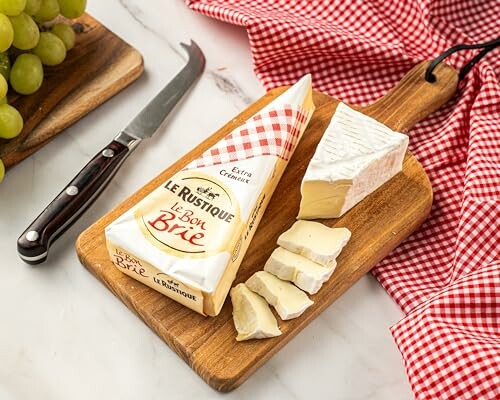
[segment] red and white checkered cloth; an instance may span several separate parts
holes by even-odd
[[[299,140],[305,124],[309,122],[312,113],[302,108],[286,105],[280,109],[272,109],[258,113],[202,154],[200,157],[186,166],[186,170],[242,160],[265,155],[275,155],[287,161],[293,153]]]
[[[500,49],[492,52],[469,73],[452,101],[412,130],[410,148],[422,163],[433,183],[435,199],[430,218],[419,231],[408,239],[374,269],[374,274],[383,286],[408,315],[391,330],[403,356],[411,385],[417,399],[500,399]],[[248,32],[256,73],[267,89],[294,82],[306,73],[312,73],[315,88],[349,103],[361,105],[370,103],[385,93],[418,62],[435,57],[454,44],[483,42],[498,37],[500,30],[500,1],[496,0],[274,0],[185,0],[192,9],[227,22],[244,26]],[[447,61],[458,69],[475,55],[475,50],[454,54]]]

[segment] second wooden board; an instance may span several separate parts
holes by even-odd
[[[228,298],[218,317],[204,317],[179,304],[123,274],[111,263],[106,248],[104,228],[174,174],[278,96],[285,89],[277,89],[269,93],[152,181],[83,233],[77,241],[77,251],[81,262],[152,329],[212,387],[221,391],[229,391],[239,386],[260,366],[287,343],[318,315],[421,225],[429,213],[432,202],[432,187],[422,167],[411,153],[407,153],[402,172],[364,200],[341,218],[323,221],[326,225],[348,227],[352,232],[352,238],[337,260],[339,264],[332,277],[312,299],[314,303],[301,317],[288,321],[280,321],[281,336],[272,339],[236,342],[231,303]],[[300,200],[300,182],[307,166],[338,104],[338,101],[315,91],[314,100],[317,107],[309,126],[272,198],[240,268],[234,284],[244,281],[263,267],[271,252],[275,249],[278,236],[292,225],[296,218]],[[452,96],[456,88],[457,76],[454,70],[443,64],[436,71],[439,80],[433,84],[423,81],[424,65],[420,65],[408,74],[397,87],[371,106],[359,109],[395,129],[405,131],[419,120],[438,108]]]
[[[89,15],[86,14],[72,22],[77,33],[75,47],[69,51],[66,60],[60,65],[53,67],[46,67],[43,85],[37,93],[29,96],[20,96],[11,91],[9,95],[9,102],[19,110],[24,119],[24,128],[20,135],[10,140],[0,139],[0,158],[8,169],[38,150],[71,125],[136,80],[144,71],[143,59],[140,53]]]

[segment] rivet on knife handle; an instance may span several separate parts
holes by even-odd
[[[110,181],[123,162],[142,140],[153,135],[166,117],[202,72],[205,65],[205,59],[197,44],[192,41],[190,45],[181,44],[189,54],[189,60],[182,70],[165,87],[113,141],[94,157],[37,218],[18,239],[17,247],[19,256],[26,262],[30,264],[40,264],[46,260],[50,246],[96,199]]]

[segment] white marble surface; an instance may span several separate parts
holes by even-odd
[[[135,316],[79,264],[74,249],[74,242],[80,232],[145,183],[262,94],[263,90],[252,73],[250,51],[245,31],[191,12],[181,0],[89,0],[90,12],[144,54],[147,72],[139,81],[72,127],[35,155],[12,169],[0,187],[0,270],[0,399],[197,399],[412,399],[401,358],[388,330],[403,315],[371,275],[365,277],[326,311],[238,389],[228,395],[222,395],[212,390]],[[191,38],[197,41],[208,58],[207,72],[157,136],[140,148],[127,162],[101,198],[54,246],[48,263],[38,268],[29,267],[18,260],[15,249],[16,239],[26,226],[74,175],[184,63],[177,42]]]

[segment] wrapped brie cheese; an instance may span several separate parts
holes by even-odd
[[[263,109],[157,188],[149,195],[107,227],[105,233],[110,258],[119,270],[195,311],[204,315],[215,316],[220,312],[245,253],[274,191],[314,111],[310,76],[307,75]]]

